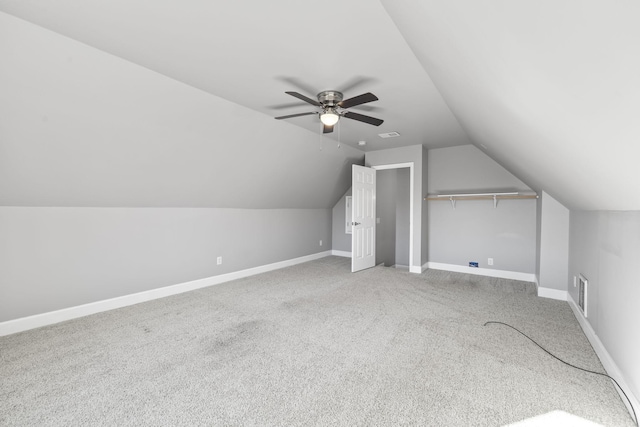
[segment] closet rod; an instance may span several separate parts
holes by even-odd
[[[538,198],[537,194],[520,194],[517,192],[512,192],[508,193],[486,193],[464,194],[452,194],[429,196],[425,197],[424,200],[433,201],[438,201],[449,200],[451,203],[453,208],[455,209],[455,202],[458,200],[493,200],[494,204],[494,208],[497,207],[497,201],[501,199],[533,199]]]
[[[424,198],[425,200],[436,201],[440,201],[449,200],[452,198],[458,198],[466,200],[489,200],[495,197],[499,199],[534,199],[539,197],[535,194],[527,195],[526,194],[510,193],[479,193],[477,194],[456,194],[444,195],[428,196]]]

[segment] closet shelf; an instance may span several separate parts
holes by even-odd
[[[517,192],[504,192],[502,193],[481,193],[459,194],[449,194],[429,195],[423,199],[429,201],[443,201],[447,200],[451,202],[453,208],[455,208],[455,204],[457,200],[493,200],[494,204],[494,208],[497,207],[498,200],[505,199],[534,199],[538,198],[538,194],[521,194]]]

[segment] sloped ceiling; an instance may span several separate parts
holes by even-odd
[[[348,165],[367,151],[419,143],[431,149],[473,143],[532,188],[545,191],[572,209],[640,210],[640,169],[636,165],[640,152],[640,25],[640,2],[568,1],[563,2],[442,0],[327,1],[316,3],[286,0],[238,2],[105,1],[51,0],[0,0],[0,10],[61,35],[22,28],[20,40],[3,38],[3,47],[24,60],[23,66],[0,72],[0,80],[13,79],[28,87],[26,73],[46,81],[46,68],[58,63],[57,80],[18,93],[12,80],[4,84],[12,97],[0,100],[1,149],[11,157],[2,166],[2,196],[21,204],[52,203],[66,197],[66,204],[175,205],[297,207],[330,206],[335,194],[348,185]],[[310,110],[308,105],[282,93],[290,89],[311,96],[324,89],[344,90],[347,98],[370,90],[381,99],[357,111],[386,120],[380,128],[343,119],[334,135],[321,136],[315,115],[275,122],[271,117]],[[89,97],[84,114],[80,111],[86,87],[102,88],[111,110]],[[63,59],[77,65],[93,55],[93,66],[60,85],[69,70]],[[51,130],[56,127],[57,140],[66,143],[66,151],[45,149]],[[263,200],[248,202],[252,179],[263,183]],[[62,50],[48,62],[35,59],[47,51],[45,38]],[[383,141],[376,134],[396,130],[403,136]],[[61,100],[67,92],[74,94],[74,110]],[[56,102],[68,120],[54,121]],[[29,56],[30,40],[43,50]],[[74,81],[92,78],[91,84],[74,86]],[[327,193],[311,202],[308,192]],[[45,152],[49,161],[30,162]],[[167,151],[158,153],[157,139]],[[309,152],[314,143],[324,150]],[[61,93],[41,94],[57,87]],[[344,150],[328,152],[340,143]],[[310,180],[297,180],[308,172]],[[291,169],[293,164],[312,166]],[[232,188],[242,195],[234,199]],[[358,149],[360,139],[368,144]]]
[[[603,2],[590,0],[552,1],[487,1],[381,0],[386,9],[453,112],[474,142],[493,158],[533,188],[545,191],[572,209],[640,210],[640,76],[640,1]]]
[[[348,146],[342,146],[303,129],[274,120],[264,115],[28,23],[0,13],[0,55],[9,65],[0,69],[0,206],[151,207],[282,208],[327,208],[332,206],[350,185],[350,164],[363,162],[364,153]]]
[[[398,131],[402,136],[393,140],[394,147],[425,143],[435,147],[469,144],[469,140],[380,3],[367,0],[327,0],[320,3],[287,0],[226,2],[197,1],[177,2],[169,0],[104,0],[88,3],[78,0],[25,0],[20,2],[0,0],[1,10],[204,91],[272,117],[314,111],[314,107],[284,93],[288,91],[300,92],[313,99],[319,91],[334,89],[343,91],[347,98],[371,91],[381,99],[353,111],[384,119],[383,126],[377,127],[350,120],[341,120],[337,130],[327,137],[358,148],[357,141],[364,140],[367,144],[362,150],[389,148],[390,142],[377,137],[379,133]],[[302,127],[316,134],[321,130],[317,116],[305,116],[286,120],[290,125]]]
[[[272,208],[330,208],[349,187],[351,163],[361,163],[366,150],[421,144],[437,148],[471,143],[467,136],[380,3],[363,0],[326,2],[322,5],[286,0],[238,2],[172,1],[126,1],[30,0],[0,2],[0,11],[5,12],[0,30],[3,64],[0,68],[0,152],[0,205],[53,206],[190,206]],[[272,117],[315,109],[283,92],[295,90],[313,98],[318,91],[338,88],[349,98],[371,90],[381,100],[353,110],[386,120],[380,128],[352,120],[342,119],[333,134],[322,135],[317,115],[278,121]],[[397,130],[401,137],[385,140],[377,134]]]

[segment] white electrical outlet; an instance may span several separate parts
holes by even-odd
[[[218,256],[217,259],[217,265],[221,265],[222,263],[222,256]]]
[[[488,265],[492,266],[494,263],[494,262],[493,258],[488,258]]]
[[[321,239],[319,242],[319,246],[322,246],[323,245],[323,241]]]
[[[576,287],[577,285],[577,277],[575,276],[573,276],[573,286]]]

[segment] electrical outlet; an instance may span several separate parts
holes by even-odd
[[[488,258],[488,265],[491,266],[495,263],[494,262],[493,258]]]
[[[221,265],[222,263],[222,256],[218,256],[217,259],[217,265]]]
[[[323,241],[321,239],[319,242],[319,246],[322,246],[323,245]]]
[[[577,277],[575,276],[573,276],[573,286],[576,287],[577,285]]]

